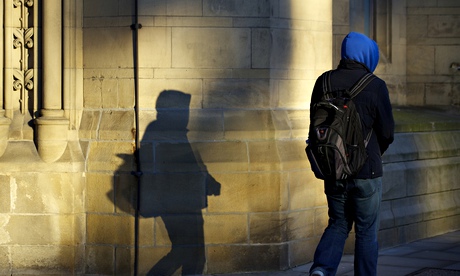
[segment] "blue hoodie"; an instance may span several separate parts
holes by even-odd
[[[377,43],[373,40],[362,34],[355,32],[350,32],[344,39],[342,43],[341,52],[341,59],[350,59],[364,64],[372,73],[377,66],[379,59],[379,51]]]

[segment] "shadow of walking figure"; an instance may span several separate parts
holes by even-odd
[[[149,124],[141,143],[141,161],[143,174],[140,189],[140,207],[139,214],[143,217],[160,217],[164,224],[171,242],[171,250],[152,267],[147,275],[171,275],[182,267],[182,275],[202,274],[206,263],[204,240],[203,220],[202,209],[207,208],[207,196],[220,194],[220,185],[208,172],[197,151],[194,151],[187,138],[188,131],[190,95],[179,91],[166,90],[160,93],[156,103],[157,119]],[[143,164],[142,160],[149,160]]]

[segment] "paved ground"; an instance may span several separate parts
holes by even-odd
[[[379,258],[378,271],[378,276],[443,276],[460,276],[460,231],[456,231],[439,236],[414,242],[393,248],[381,250]],[[308,274],[311,263],[285,271],[237,274],[223,274],[227,276],[235,275],[256,276],[304,276]],[[353,255],[345,255],[342,259],[337,276],[353,276]]]

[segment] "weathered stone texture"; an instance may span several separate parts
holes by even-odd
[[[455,75],[459,71],[451,68],[451,64],[459,59],[458,39],[460,36],[459,27],[459,9],[458,4],[453,1],[440,1],[442,2],[431,1],[423,3],[408,1],[407,18],[407,77],[408,87],[412,87],[410,90],[411,94],[408,102],[417,105],[450,105],[456,103],[456,94],[453,87],[456,82]],[[417,76],[425,76],[422,78],[417,78]],[[422,83],[425,87],[420,87]]]

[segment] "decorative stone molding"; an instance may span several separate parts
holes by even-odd
[[[69,121],[64,118],[64,110],[42,110],[42,116],[34,121],[37,127],[37,135],[36,140],[38,148],[38,152],[43,161],[49,163],[58,160],[62,155],[67,147],[68,139],[68,129]]]
[[[33,63],[29,64],[29,60],[30,52],[33,53],[34,39],[34,30],[33,25],[29,24],[29,9],[33,9],[34,1],[30,0],[13,0],[13,7],[20,10],[20,26],[13,29],[13,48],[20,51],[19,59],[17,67],[13,69],[13,90],[19,92],[20,106],[21,113],[24,114],[27,112],[29,99],[28,94],[34,87],[33,79],[34,75]]]

